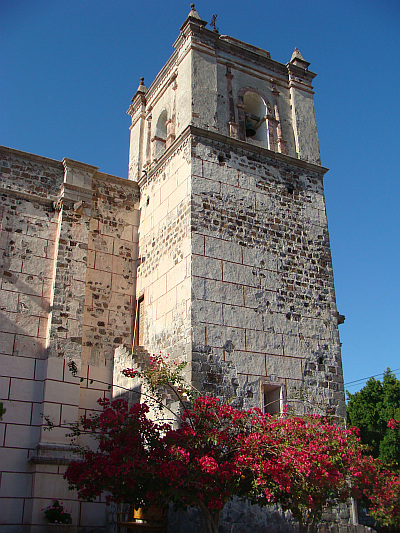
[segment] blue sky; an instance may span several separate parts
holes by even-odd
[[[287,63],[296,45],[318,76],[314,81],[316,110],[322,161],[330,170],[324,180],[339,313],[346,314],[346,321],[340,328],[345,382],[379,374],[390,366],[400,378],[400,297],[399,140],[398,125],[400,118],[399,96],[400,78],[399,52],[400,3],[396,0],[274,1],[204,0],[195,4],[202,19],[209,21],[216,12],[219,31],[270,51],[272,59]],[[0,144],[57,159],[67,157],[98,166],[101,171],[126,177],[128,168],[129,118],[125,113],[142,75],[148,87],[173,50],[172,45],[190,9],[190,2],[114,0],[0,0]],[[353,393],[363,385],[363,381],[347,386]]]

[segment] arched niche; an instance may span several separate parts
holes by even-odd
[[[160,114],[157,120],[155,130],[155,134],[152,140],[154,148],[153,149],[154,158],[157,159],[164,153],[166,149],[167,133],[167,127],[168,117],[167,110],[164,109]]]
[[[240,138],[247,141],[269,149],[274,149],[273,126],[273,118],[271,107],[265,98],[257,90],[250,87],[240,89],[238,97],[239,133]]]
[[[245,115],[245,135],[248,139],[261,142],[262,146],[269,148],[267,112],[267,106],[261,96],[254,92],[248,91],[243,95],[243,100]]]

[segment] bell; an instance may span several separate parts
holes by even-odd
[[[256,135],[256,131],[251,121],[246,122],[245,131],[247,137],[252,137]]]

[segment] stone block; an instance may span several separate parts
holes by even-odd
[[[191,279],[191,291],[192,299],[195,300],[203,300],[205,299],[206,289],[205,290],[207,280],[204,279],[196,276],[192,276]]]
[[[110,236],[102,234],[96,234],[98,233],[89,235],[88,244],[88,251],[92,250],[99,251],[106,253],[111,254],[113,253],[114,245],[114,238]]]
[[[5,472],[23,472],[27,470],[28,464],[28,454],[27,450],[19,448],[2,448],[2,454],[0,454],[0,471]]]
[[[23,260],[18,256],[10,257],[4,258],[3,263],[3,267],[6,271],[7,273],[12,274],[18,274],[22,272],[22,268]],[[3,282],[3,283],[6,281],[5,277],[4,275]],[[15,277],[10,278],[15,280]],[[9,290],[13,290],[10,287]]]
[[[318,353],[319,345],[318,340],[306,338],[304,340],[300,339],[298,335],[284,335],[283,338],[285,355],[291,356],[308,357],[314,353]]]
[[[222,280],[222,261],[215,259],[200,256],[196,255],[193,255],[192,258],[191,270],[192,276],[198,276],[211,279],[218,280]]]
[[[45,388],[45,402],[63,403],[73,405],[77,405],[79,398],[79,386],[75,384],[63,382],[55,381],[47,378]]]
[[[99,398],[104,398],[104,392],[94,389],[89,389],[81,388],[80,391],[79,405],[81,409],[82,408],[90,410],[100,408],[97,402]]]
[[[237,169],[230,167],[226,165],[222,165],[208,161],[203,161],[203,176],[206,178],[212,179],[216,181],[237,186],[238,180],[238,173]]]
[[[31,316],[46,317],[48,316],[51,310],[49,300],[40,296],[21,294],[19,295],[18,310],[20,314],[22,314]]]
[[[235,366],[237,372],[241,374],[248,374],[254,376],[266,376],[266,367],[265,358],[263,354],[246,351],[236,350],[225,357],[234,362]]]
[[[6,495],[0,499],[0,511],[1,521],[4,528],[7,527],[5,530],[6,533],[21,533],[21,525],[23,517],[24,498],[16,498],[10,494]],[[14,531],[10,530],[8,526],[12,526],[12,524],[16,524]]]
[[[3,290],[5,291],[2,291],[0,308],[1,312],[5,311],[10,312],[15,312],[15,313],[19,311],[18,304],[18,293],[13,291],[9,291]]]
[[[41,384],[33,380],[23,379],[15,377],[11,379],[10,390],[10,394],[9,399],[15,401],[19,401],[28,402],[35,401],[40,402],[42,399],[42,390]]]
[[[2,318],[1,325],[2,333],[6,333],[6,334],[14,336],[15,333],[19,332],[19,331],[15,322],[18,315],[16,312],[10,312],[3,310],[2,313]]]
[[[270,309],[274,307],[276,298],[276,293],[273,291],[269,291],[265,289],[244,286],[243,288],[244,296],[244,304],[246,307],[250,307],[254,309],[258,309],[265,312]]]
[[[177,189],[177,175],[174,171],[168,178],[160,184],[160,198],[161,204],[167,200],[171,194],[173,194]]]
[[[242,248],[239,244],[229,241],[225,241],[221,239],[214,238],[206,236],[205,239],[205,255],[211,257],[218,259],[222,259],[225,261],[229,261],[235,263],[242,263]]]
[[[152,301],[154,301],[166,294],[167,290],[167,277],[166,275],[162,275],[152,283],[150,287],[149,286],[149,291],[151,295]]]
[[[194,175],[199,176],[203,176],[203,170],[202,159],[198,157],[192,157],[191,162],[191,174]]]
[[[208,301],[201,301],[192,302],[192,320],[194,323],[201,322],[201,323],[218,324],[222,325],[224,322],[221,303],[212,302]]]
[[[113,273],[112,275],[111,286],[113,292],[131,294],[134,292],[133,282],[135,278],[129,279],[124,275],[121,275]]]
[[[207,279],[205,282],[205,297],[207,300],[219,302],[233,305],[244,306],[244,300],[243,285],[238,284],[212,280]]]
[[[246,350],[254,352],[258,352],[279,355],[283,355],[283,351],[282,336],[274,334],[261,331],[256,331],[252,329],[246,329]]]
[[[243,252],[243,264],[273,271],[277,272],[277,254],[269,251],[264,247],[260,248],[255,248],[241,247]]]
[[[4,400],[9,398],[9,394],[10,384],[11,378],[7,377],[4,377],[0,376],[0,398]]]
[[[23,261],[22,269],[22,273],[25,274],[43,277],[43,276],[47,277],[51,277],[53,266],[53,260],[45,257],[37,257],[35,256]]]
[[[270,355],[266,355],[266,363],[267,375],[273,374],[280,379],[288,378],[294,380],[302,380],[302,359],[297,359],[289,357],[281,356]]]
[[[193,349],[203,349],[206,344],[206,326],[203,324],[192,324],[191,330],[192,336],[192,341]]]
[[[201,178],[202,177],[192,176],[192,195],[195,200],[199,200],[198,195],[205,194],[213,194],[211,193],[219,194],[221,190],[221,185],[220,181],[217,181],[213,179],[209,179],[205,177]]]
[[[15,249],[20,251],[21,258],[24,259],[24,264],[35,257],[47,258],[46,257],[47,235],[45,239],[40,239],[35,236],[32,236],[20,234],[14,234],[13,240],[15,244]]]
[[[169,211],[171,211],[179,206],[183,202],[187,201],[188,197],[188,188],[189,180],[182,182],[168,197],[168,201]]]
[[[80,280],[72,279],[71,284],[71,289],[74,299],[83,298],[84,298],[85,294],[86,288],[85,282]],[[109,275],[108,273],[101,273],[100,277],[98,272],[97,273],[97,279],[99,279],[100,278],[102,282],[105,274],[107,280]]]
[[[97,251],[95,255],[95,267],[94,267],[96,271],[100,270],[101,271],[111,272],[113,270],[112,266],[113,260],[113,255],[111,254],[106,253]]]
[[[46,378],[50,380],[63,381],[64,377],[65,360],[61,357],[48,357],[47,360]]]
[[[18,424],[13,424],[9,423],[11,424],[7,424],[7,431],[5,437],[5,447],[20,448],[35,448],[39,440],[40,432],[40,428],[26,425]]]
[[[78,407],[76,406],[62,405],[61,408],[60,416],[61,420],[61,424],[65,426],[66,425],[75,423],[78,419]]]
[[[277,333],[289,334],[295,336],[299,334],[300,328],[299,322],[291,319],[288,313],[272,311],[268,311],[265,316],[264,329],[266,331],[274,330]]]
[[[234,204],[238,208],[254,211],[255,207],[255,194],[247,189],[243,189],[236,186],[226,184],[222,184],[221,189],[221,195],[224,202]]]
[[[35,495],[39,496],[42,499],[52,499],[56,495],[60,499],[68,506],[67,502],[75,492],[68,492],[68,484],[61,474],[50,472],[37,472],[35,476],[35,482],[34,487]]]
[[[243,350],[245,346],[245,330],[241,328],[237,328],[222,326],[218,326],[209,324],[211,325],[207,325],[206,332],[207,345],[212,347],[233,350]]]
[[[90,365],[88,368],[88,380],[89,380],[88,386],[93,387],[97,389],[107,391],[109,386],[112,382],[112,365],[102,366],[96,366]],[[93,383],[91,386],[90,382],[92,379]]]
[[[6,412],[3,418],[3,422],[5,423],[29,425],[31,420],[31,404],[24,401],[11,401],[6,397],[2,396],[2,400],[5,408],[6,408]],[[8,389],[6,392],[8,396]]]
[[[179,263],[173,267],[167,272],[166,276],[167,288],[167,292],[181,283],[185,280],[187,274],[186,267],[186,261],[183,265]]]
[[[247,189],[252,191],[256,190],[255,184],[256,180],[255,176],[251,174],[238,171],[238,185],[240,188]]]
[[[234,263],[224,262],[223,267],[223,281],[254,287],[261,287],[261,283],[258,271],[257,269],[247,266]],[[215,279],[222,279],[220,278],[214,278]]]
[[[201,234],[197,233],[192,233],[191,240],[191,252],[194,254],[201,255],[205,255],[205,236]]]
[[[81,502],[81,521],[80,525],[83,527],[88,527],[103,526],[105,522],[105,515],[106,507],[104,503],[92,502]]]
[[[0,366],[3,376],[18,377],[28,379],[34,379],[35,360],[34,358],[14,356],[4,355],[0,354]]]
[[[0,332],[0,354],[11,355],[12,355],[13,351],[14,342],[15,336],[13,333]]]

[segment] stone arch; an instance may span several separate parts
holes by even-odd
[[[274,134],[274,118],[271,106],[266,97],[259,91],[252,87],[243,87],[238,94],[239,135],[239,138],[266,148],[273,150],[275,149]]]
[[[155,133],[152,139],[153,145],[153,153],[154,159],[159,159],[166,149],[167,135],[167,130],[168,114],[167,109],[164,108],[159,115],[155,125]]]

